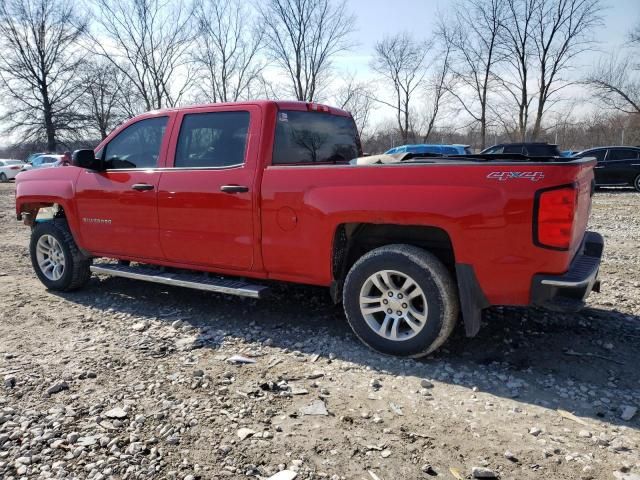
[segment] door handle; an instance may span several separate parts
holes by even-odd
[[[134,184],[130,187],[134,190],[139,191],[146,191],[153,190],[155,187],[153,185],[147,184]]]
[[[224,185],[220,187],[220,191],[227,193],[245,193],[249,191],[249,187],[245,186],[237,185]]]

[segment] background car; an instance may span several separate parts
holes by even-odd
[[[15,177],[21,170],[23,165],[23,161],[11,159],[0,159],[0,182],[3,183],[15,178]]]
[[[571,150],[564,150],[563,152],[562,150],[560,156],[565,157],[571,157],[577,154],[578,152],[579,151]]]
[[[457,144],[451,145],[429,144],[413,144],[409,145],[404,145],[392,148],[384,153],[387,154],[406,153],[425,154],[457,155],[473,154],[470,146]]]
[[[609,146],[590,149],[581,152],[576,155],[578,157],[594,157],[598,160],[594,170],[596,186],[633,186],[636,190],[640,192],[640,148],[636,147],[616,146]]]
[[[32,169],[44,168],[48,168],[60,166],[62,161],[63,155],[51,154],[45,154],[34,158],[31,162],[30,168],[25,168],[25,170]]]
[[[494,145],[482,151],[481,154],[520,154],[530,156],[542,156],[546,157],[553,156],[562,156],[557,145],[540,142],[522,142],[520,143],[507,143]]]

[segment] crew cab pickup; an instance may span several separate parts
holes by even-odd
[[[389,354],[419,357],[440,347],[461,317],[468,336],[478,333],[482,310],[492,305],[533,305],[571,312],[583,307],[586,296],[600,284],[596,281],[604,242],[598,233],[585,232],[594,188],[593,159],[532,158],[503,159],[475,157],[417,158],[386,164],[360,164],[352,159],[362,156],[357,130],[349,113],[314,103],[257,101],[244,103],[208,105],[150,112],[122,124],[94,150],[75,151],[71,167],[28,171],[17,175],[16,215],[32,228],[30,252],[34,270],[47,289],[70,291],[84,286],[92,272],[258,298],[268,293],[272,281],[291,282],[329,287],[333,300],[343,302],[347,320],[359,338],[375,350]],[[42,216],[43,208],[54,215]]]

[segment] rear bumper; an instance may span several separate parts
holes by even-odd
[[[591,291],[599,291],[598,274],[604,245],[604,241],[601,235],[595,232],[586,232],[580,251],[572,261],[569,269],[565,274],[557,275],[538,274],[533,277],[531,289],[531,304],[556,311],[569,312],[576,312],[585,306],[585,300]]]

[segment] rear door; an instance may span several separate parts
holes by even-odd
[[[122,257],[158,259],[163,257],[160,245],[158,228],[157,195],[160,172],[159,167],[164,165],[172,115],[160,115],[136,121],[122,130],[96,153],[105,161],[106,170],[102,172],[83,171],[78,178],[76,196],[81,236],[85,247],[92,252]]]
[[[257,191],[256,174],[259,167],[258,152],[261,118],[259,106],[238,105],[231,107],[210,107],[180,114],[172,143],[168,168],[164,170],[159,187],[159,215],[160,241],[166,257],[173,262],[224,269],[251,270],[254,258],[254,213]]]
[[[607,155],[606,168],[607,173],[610,183],[623,185],[632,184],[639,170],[638,165],[638,150],[627,148],[610,148]]]

